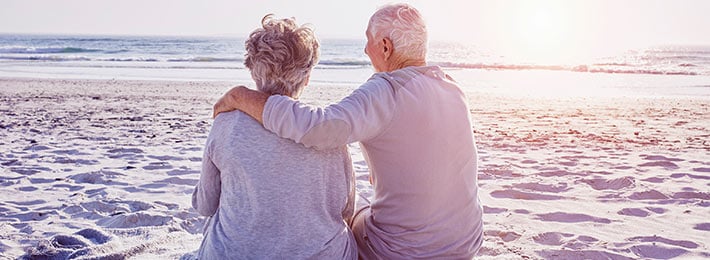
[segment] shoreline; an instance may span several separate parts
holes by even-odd
[[[466,89],[479,153],[479,195],[484,206],[485,237],[478,259],[519,258],[548,259],[591,258],[710,258],[706,236],[710,230],[710,191],[710,133],[710,103],[706,97],[546,97],[504,94]],[[0,205],[0,254],[15,259],[29,250],[41,253],[41,241],[75,241],[74,246],[93,256],[119,255],[125,257],[189,258],[199,246],[204,218],[199,217],[190,207],[190,195],[198,178],[203,146],[211,126],[211,105],[230,87],[248,82],[0,78]],[[317,83],[306,88],[301,99],[308,104],[323,105],[342,99],[358,85]],[[349,145],[356,174],[358,192],[373,193],[367,181],[367,166],[357,145]],[[65,246],[59,252],[76,252]]]

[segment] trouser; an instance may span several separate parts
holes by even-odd
[[[370,218],[371,214],[370,207],[370,200],[357,193],[355,203],[355,213],[350,224],[354,236],[357,244],[359,259],[369,260],[372,259],[380,259],[374,251],[368,238],[366,220]]]

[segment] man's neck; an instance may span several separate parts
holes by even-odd
[[[426,60],[423,59],[419,60],[410,59],[406,59],[399,62],[393,62],[389,64],[387,72],[389,72],[400,69],[413,66],[426,66]]]

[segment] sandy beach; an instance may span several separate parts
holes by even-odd
[[[479,155],[479,195],[484,206],[485,241],[479,253],[480,259],[625,259],[710,258],[710,100],[703,97],[575,97],[553,98],[512,96],[467,90]],[[203,146],[212,123],[211,106],[234,83],[222,82],[37,79],[31,78],[0,78],[0,259],[30,258],[34,256],[49,256],[55,259],[105,257],[153,259],[191,259],[200,245],[203,220],[191,207],[190,197],[199,175]],[[321,106],[339,100],[353,90],[353,85],[308,86],[301,99]],[[371,194],[366,165],[358,146],[353,144],[350,148],[357,176],[359,193]]]

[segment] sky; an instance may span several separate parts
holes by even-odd
[[[495,49],[515,53],[544,56],[553,53],[571,55],[602,50],[617,50],[671,44],[710,45],[710,1],[702,0],[480,0],[457,1],[453,0],[426,1],[419,0],[405,1],[420,10],[426,19],[431,41],[454,41],[474,45],[484,49]],[[364,38],[364,33],[369,17],[378,7],[392,1],[368,0],[348,1],[314,0],[289,1],[190,0],[1,0],[0,5],[0,33],[59,34],[214,36],[246,36],[259,25],[261,18],[269,12],[281,17],[295,17],[299,23],[311,23],[320,38]]]

